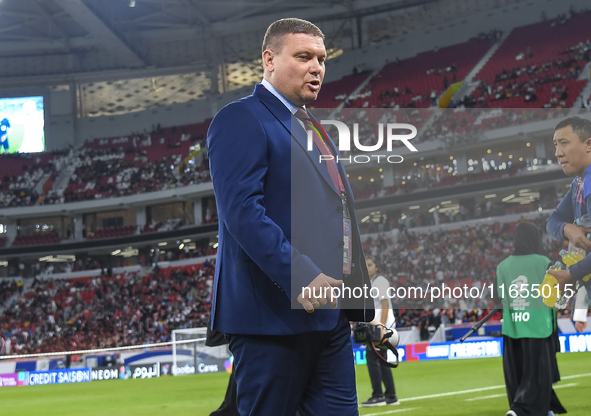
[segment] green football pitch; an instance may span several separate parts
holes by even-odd
[[[206,416],[220,404],[223,399],[228,379],[228,374],[216,373],[141,380],[117,380],[64,385],[0,388],[0,414],[4,416],[53,415],[68,416],[81,415],[140,416],[183,415]],[[505,394],[501,358],[496,358],[403,363],[393,371],[400,405],[359,409],[362,416],[400,415],[414,416],[503,415],[509,409]],[[571,416],[587,416],[591,414],[591,352],[581,353],[559,354],[558,359],[562,381],[555,386],[557,394]],[[358,399],[365,400],[370,396],[371,390],[366,366],[357,366]]]

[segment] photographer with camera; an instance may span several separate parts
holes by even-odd
[[[367,401],[360,403],[364,407],[369,407],[401,404],[397,398],[391,368],[386,365],[380,357],[387,357],[387,348],[382,344],[378,344],[375,352],[370,344],[366,344],[366,357],[368,370],[372,386],[372,395]],[[390,285],[388,280],[383,276],[378,274],[378,269],[375,258],[368,256],[366,262],[372,287],[378,289],[378,296],[374,298],[375,308],[375,319],[380,329],[380,339],[384,339],[389,329],[394,327],[395,323],[395,319],[390,300],[387,295],[387,291]],[[382,392],[382,382],[385,388],[384,395]]]

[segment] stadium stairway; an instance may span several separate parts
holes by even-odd
[[[418,131],[417,136],[421,137],[435,122],[441,115],[438,111],[434,111],[424,124],[420,127]],[[441,97],[441,94],[437,99],[438,100],[438,102]],[[446,93],[444,91],[442,94]]]
[[[140,265],[140,267],[137,273],[137,277],[140,279],[143,279],[144,277],[152,274],[154,270],[154,267],[150,266],[148,266]]]
[[[580,108],[584,107],[583,100],[589,102],[591,94],[591,82],[588,82],[579,95],[573,105],[570,112],[569,111],[569,115],[574,115],[578,114]],[[590,80],[591,62],[588,62],[581,72],[581,74],[577,80]]]
[[[63,193],[66,189],[69,183],[70,179],[76,169],[73,166],[69,166],[65,169],[61,170],[60,174],[54,183],[53,188],[53,192],[59,195],[63,195]]]
[[[452,97],[451,103],[455,100],[459,100],[465,96],[471,94],[476,88],[479,85],[480,81],[472,82],[473,78],[500,46],[505,38],[503,36],[499,41],[495,43],[485,55],[466,77],[462,86]],[[420,137],[434,124],[441,115],[441,113],[434,111],[432,115],[429,118],[420,128],[417,135]],[[444,89],[437,97],[436,101],[438,102],[446,92]]]
[[[479,85],[480,81],[474,81],[474,78],[486,64],[491,58],[494,54],[501,46],[505,40],[507,36],[503,34],[498,41],[493,44],[493,45],[476,65],[472,69],[468,74],[464,80],[464,85],[456,92],[452,98],[452,102],[455,102],[461,99],[465,96],[471,94],[476,88]]]
[[[337,106],[331,115],[331,117],[342,109],[346,103],[350,100],[350,98],[355,96],[360,93],[371,80],[379,73],[382,68],[379,68],[370,73],[368,77],[350,94]]]
[[[34,188],[34,191],[38,193],[39,195],[43,195],[44,192],[43,191],[44,186],[48,179],[51,177],[51,173],[47,173],[49,174],[45,174],[37,183]],[[38,202],[35,203],[38,204]]]

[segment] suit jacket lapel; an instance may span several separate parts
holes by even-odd
[[[292,138],[300,145],[311,160],[317,171],[335,193],[340,196],[340,192],[335,189],[331,178],[326,167],[325,162],[320,161],[321,154],[314,144],[312,151],[307,151],[307,133],[300,124],[296,117],[292,115],[285,105],[270,92],[260,84],[255,87],[254,95],[258,97],[263,104],[290,133]],[[329,139],[329,147],[334,154],[334,147]]]

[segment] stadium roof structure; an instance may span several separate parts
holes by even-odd
[[[131,69],[144,69],[159,75],[188,69],[206,69],[217,60],[216,51],[221,47],[215,43],[231,35],[245,36],[252,32],[259,32],[275,19],[292,15],[319,21],[346,19],[365,13],[390,10],[395,7],[402,7],[431,2],[435,0],[399,0],[341,1],[323,0],[292,2],[284,0],[30,0],[3,0],[0,5],[0,57],[16,59],[12,65],[0,65],[1,76],[70,74]],[[33,57],[45,65],[36,66],[33,73],[24,62]],[[260,48],[260,37],[256,37],[256,45]]]
[[[261,80],[260,49],[261,39],[268,24],[278,18],[299,17],[316,22],[325,33],[329,57],[342,53],[343,49],[358,48],[383,39],[401,36],[423,26],[431,25],[496,7],[493,3],[482,0],[467,2],[462,0],[306,0],[295,2],[279,0],[0,0],[0,87],[41,87],[68,88],[83,86],[79,95],[93,106],[84,108],[82,116],[113,115],[194,99],[254,84]],[[504,6],[526,0],[507,0]],[[100,100],[101,94],[110,99]]]

